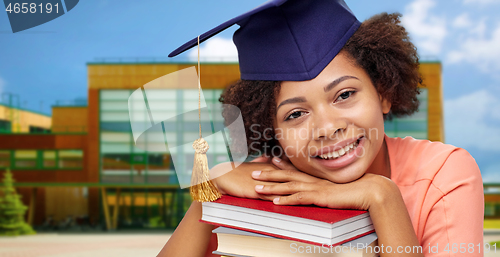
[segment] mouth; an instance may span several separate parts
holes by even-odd
[[[363,138],[363,136],[359,138],[354,142],[339,149],[338,150],[315,156],[315,158],[321,159],[324,160],[332,160],[340,158],[350,153],[354,152],[359,145],[360,142]]]

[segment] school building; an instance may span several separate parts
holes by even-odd
[[[0,168],[10,168],[13,173],[18,191],[23,195],[23,200],[30,208],[26,219],[36,227],[40,226],[48,219],[59,221],[70,217],[93,224],[105,224],[106,229],[137,228],[148,229],[176,227],[191,202],[188,191],[180,189],[170,153],[166,151],[147,151],[135,146],[129,116],[129,98],[135,91],[151,81],[170,73],[197,65],[193,63],[152,62],[113,62],[105,60],[87,63],[88,77],[88,100],[86,104],[57,105],[52,107],[52,117],[21,109],[10,101],[0,107]],[[390,136],[408,136],[435,141],[444,141],[442,80],[441,75],[441,64],[437,62],[422,62],[420,71],[424,78],[425,87],[419,96],[420,110],[410,117],[393,120],[385,123],[386,133]],[[237,63],[201,63],[201,81],[206,103],[216,103],[223,89],[228,85],[238,80],[240,75]],[[148,99],[151,105],[154,101],[164,107],[165,112],[180,113],[184,107],[198,105],[198,92],[195,88],[164,88],[160,97]],[[165,123],[164,133],[180,137],[187,134],[198,133],[198,122],[197,118],[183,123],[196,125],[180,127],[174,122],[169,125]],[[228,161],[224,142],[208,142],[212,145],[222,145],[208,160],[213,163]]]

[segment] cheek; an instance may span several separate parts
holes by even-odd
[[[374,108],[370,111],[370,115],[366,117],[366,123],[367,129],[366,134],[368,139],[375,141],[379,140],[383,138],[384,132],[384,123],[382,110],[379,108]]]
[[[281,146],[289,158],[299,158],[308,156],[306,149],[307,143],[309,139],[309,131],[305,128],[288,128],[286,129],[280,128],[276,130],[276,137]]]
[[[367,157],[363,159],[371,163],[377,154],[382,144],[384,137],[384,128],[383,113],[379,102],[371,98],[364,98],[361,104],[357,105],[347,111],[345,116],[349,126],[351,126],[348,137],[358,137],[364,135],[367,140],[363,153]]]
[[[383,113],[379,102],[375,101],[371,101],[363,106],[363,110],[359,110],[354,123],[358,130],[358,134],[364,134],[369,144],[365,146],[369,147],[365,149],[365,153],[368,157],[367,161],[373,160],[379,151],[384,139],[384,126]]]
[[[366,101],[365,104],[359,105],[355,108],[349,110],[350,123],[356,125],[359,133],[365,133],[367,137],[372,136],[380,135],[384,135],[384,128],[383,113],[379,102],[371,100],[373,101]]]

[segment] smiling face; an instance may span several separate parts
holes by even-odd
[[[383,147],[384,135],[383,114],[388,113],[391,105],[379,95],[366,72],[355,64],[347,55],[340,52],[316,78],[308,81],[285,81],[281,83],[281,88],[276,100],[277,114],[274,123],[276,138],[288,157],[295,167],[309,174],[338,183],[345,183],[353,181],[359,178],[366,172],[371,172],[373,163],[381,163],[377,161],[387,157]]]

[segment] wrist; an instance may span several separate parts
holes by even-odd
[[[224,190],[222,190],[217,182],[217,178],[211,180],[213,184],[221,194],[225,194]]]
[[[369,210],[383,206],[392,203],[393,201],[402,199],[402,197],[398,187],[393,181],[385,177],[381,176],[374,176],[374,180],[371,184],[371,188],[369,196],[369,205],[368,210]]]
[[[230,162],[224,162],[226,163],[221,163],[213,167],[210,171],[210,178],[212,182],[219,191],[222,194],[226,194],[224,188],[224,181],[222,180],[227,179],[226,173],[227,174],[231,172],[232,172],[232,168],[233,164]]]

